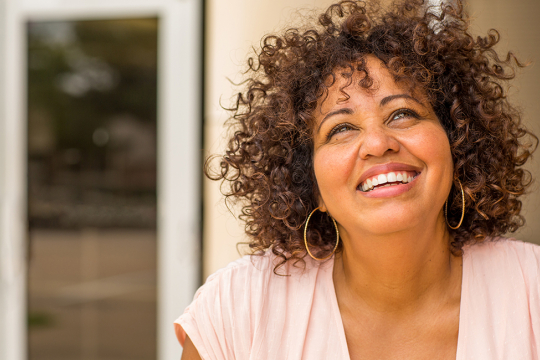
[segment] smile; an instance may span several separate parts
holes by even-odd
[[[363,192],[369,192],[379,188],[393,186],[410,183],[419,173],[415,171],[393,171],[391,172],[378,174],[371,177],[362,182],[358,187],[359,190]]]

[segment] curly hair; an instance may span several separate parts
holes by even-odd
[[[382,61],[396,82],[404,82],[425,92],[448,137],[454,166],[454,189],[449,196],[448,221],[457,225],[461,216],[461,193],[457,179],[461,182],[465,195],[465,215],[462,226],[456,230],[449,229],[453,239],[449,247],[458,254],[464,244],[514,231],[524,224],[521,197],[531,182],[531,174],[522,167],[538,144],[538,139],[522,125],[520,112],[508,102],[505,84],[515,76],[515,69],[523,66],[511,52],[501,58],[494,49],[499,40],[499,33],[492,29],[486,36],[474,38],[468,31],[469,22],[460,3],[436,9],[428,7],[422,0],[404,0],[384,8],[373,2],[345,1],[332,5],[320,16],[316,24],[304,29],[291,28],[278,35],[266,35],[255,57],[249,58],[245,90],[237,95],[228,124],[232,132],[225,155],[217,157],[220,166],[216,169],[211,166],[213,157],[208,159],[205,166],[205,175],[214,180],[222,180],[222,191],[226,198],[242,204],[241,220],[245,221],[245,231],[251,237],[250,246],[254,253],[269,249],[282,260],[276,269],[287,261],[302,262],[306,254],[303,239],[303,226],[309,213],[316,208],[318,191],[313,168],[313,114],[318,102],[336,80],[336,69],[350,68],[349,79],[356,70],[365,74],[359,85],[368,88],[371,84],[365,60],[366,55],[373,55]],[[335,243],[335,230],[330,219],[326,216],[309,223],[308,240],[319,256],[330,253]]]

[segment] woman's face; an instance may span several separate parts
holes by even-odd
[[[314,141],[314,169],[321,198],[319,202],[323,210],[327,210],[338,223],[344,236],[351,234],[390,234],[418,226],[428,227],[438,221],[443,221],[442,208],[451,187],[453,168],[449,142],[445,132],[424,94],[396,84],[390,74],[376,57],[368,56],[366,60],[370,76],[375,84],[367,91],[358,85],[361,74],[355,74],[350,85],[343,89],[349,98],[339,90],[349,82],[338,75],[334,84],[329,89],[328,97],[320,102],[315,112]]]

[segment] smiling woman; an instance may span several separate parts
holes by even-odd
[[[368,89],[357,86],[363,76],[356,73],[350,83],[340,75],[328,90],[328,96],[320,100],[320,104],[314,113],[314,122],[318,129],[313,136],[313,166],[320,196],[319,204],[321,211],[327,211],[343,227],[342,236],[344,246],[354,243],[349,237],[365,237],[369,234],[385,234],[416,227],[423,223],[444,223],[441,210],[452,185],[453,164],[448,137],[426,97],[421,94],[409,94],[408,86],[399,86],[381,62],[373,56],[366,56],[365,67],[373,83]]]
[[[521,197],[530,183],[530,174],[523,168],[538,140],[520,124],[520,113],[507,101],[506,82],[514,77],[514,69],[523,65],[511,54],[501,58],[493,49],[500,38],[496,30],[475,40],[468,31],[469,22],[459,3],[434,10],[419,0],[398,1],[386,9],[369,2],[346,1],[331,6],[313,25],[265,37],[256,59],[249,59],[251,74],[245,91],[238,96],[230,124],[234,133],[215,173],[207,166],[207,176],[230,185],[224,196],[243,205],[243,214],[253,253],[210,276],[176,324],[178,338],[185,347],[184,359],[537,359],[540,346],[540,247],[501,236],[522,226]]]

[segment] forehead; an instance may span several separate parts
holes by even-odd
[[[423,97],[423,92],[413,87],[411,82],[404,81],[396,82],[393,76],[382,61],[373,55],[367,55],[359,61],[353,64],[349,67],[344,67],[336,68],[332,76],[326,79],[326,89],[320,97],[317,104],[316,118],[336,105],[347,102],[352,97],[363,97],[365,100],[374,99],[394,94],[406,94],[417,97]]]

